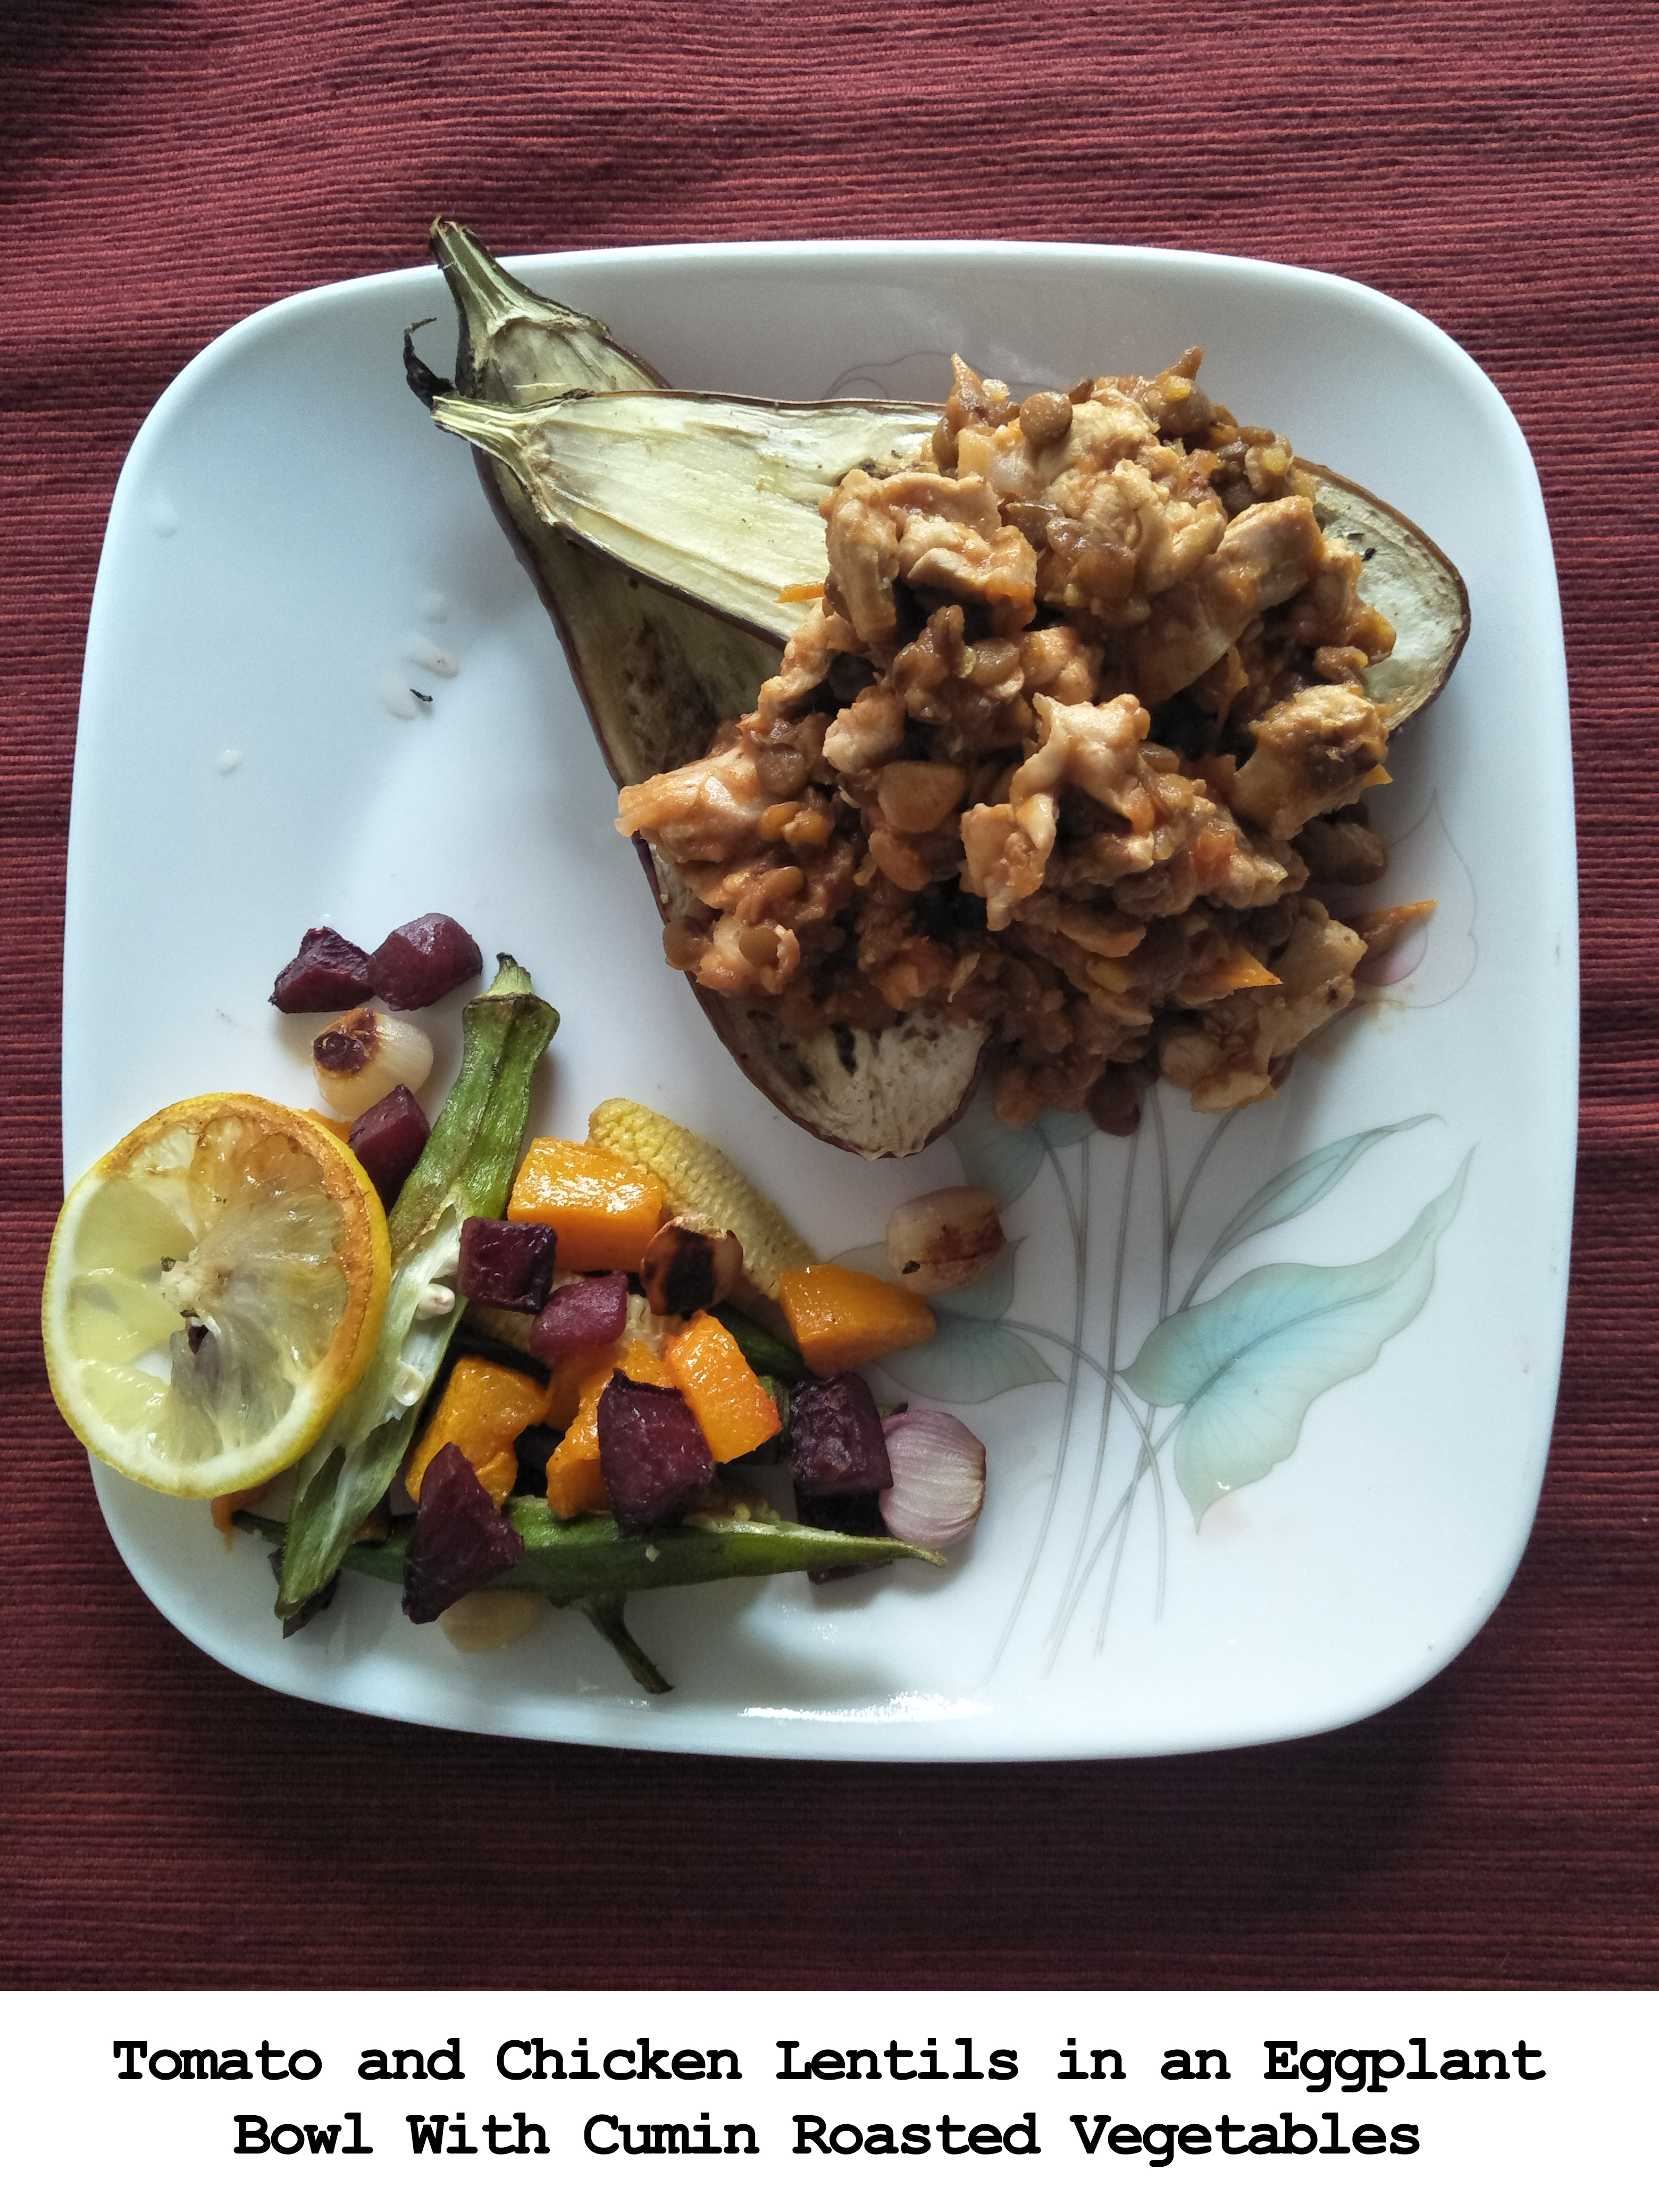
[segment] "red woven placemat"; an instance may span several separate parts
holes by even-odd
[[[7,587],[0,600],[4,942],[3,1517],[7,1890],[0,1978],[15,1985],[1402,1984],[1650,1983],[1656,1966],[1654,1507],[1656,827],[1632,794],[1659,706],[1645,613],[1659,401],[1651,289],[1659,218],[1659,46],[1650,4],[1565,12],[1536,4],[1076,4],[1044,16],[1018,0],[895,0],[878,12],[820,0],[437,5],[431,0],[39,0],[0,24],[7,265],[0,313]],[[1200,1759],[1012,1770],[806,1767],[615,1754],[439,1735],[289,1703],[217,1669],[154,1614],[118,1564],[43,1382],[33,1310],[59,1186],[57,1003],[63,870],[80,653],[105,513],[123,453],[149,405],[191,353],[236,318],[298,287],[417,260],[436,211],[471,219],[499,251],[750,236],[999,234],[1195,246],[1314,264],[1379,286],[1437,319],[1492,373],[1534,442],[1557,538],[1573,690],[1583,901],[1585,1100],[1572,1304],[1555,1451],[1533,1545],[1497,1618],[1448,1672],[1396,1711],[1319,1741]]]

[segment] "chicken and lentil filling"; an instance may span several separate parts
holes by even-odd
[[[1196,349],[1155,378],[1101,378],[1017,401],[958,360],[951,393],[921,465],[881,478],[854,469],[824,501],[830,573],[751,713],[721,726],[707,756],[623,790],[618,825],[672,865],[686,901],[664,933],[667,960],[707,989],[766,1002],[791,1030],[885,1027],[919,1007],[993,1032],[995,1111],[1016,1126],[1049,1109],[1088,1109],[1104,1129],[1133,1128],[1143,1086],[1161,1073],[1213,1112],[1273,1096],[1299,1043],[1350,1003],[1366,942],[1305,887],[1374,880],[1387,855],[1364,819],[1364,791],[1386,779],[1386,723],[1358,679],[1395,642],[1389,623],[1361,598],[1362,554],[1316,520],[1313,485],[1280,436],[1238,423],[1198,386]]]

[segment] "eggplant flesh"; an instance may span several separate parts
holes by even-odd
[[[749,711],[798,621],[797,601],[825,576],[829,562],[819,501],[854,466],[877,477],[916,465],[939,418],[938,407],[876,403],[788,403],[672,391],[591,319],[538,299],[452,226],[437,245],[464,325],[456,390],[410,378],[441,426],[477,447],[482,473],[559,627],[610,769],[621,786],[705,753],[719,724]],[[699,1002],[744,1071],[790,1116],[829,1141],[868,1157],[909,1155],[951,1125],[971,1097],[989,1037],[984,1029],[958,1027],[922,1011],[879,1032],[841,1029],[802,1037],[787,1031],[763,1004],[698,989]],[[1449,678],[1468,631],[1468,598],[1455,568],[1423,532],[1382,501],[1330,471],[1297,459],[1318,487],[1314,507],[1322,529],[1366,556],[1365,598],[1395,629],[1395,649],[1359,678],[1391,729],[1428,704]],[[636,842],[664,918],[684,912],[690,902],[670,862]]]

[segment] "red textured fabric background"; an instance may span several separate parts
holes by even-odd
[[[1651,633],[1659,193],[1659,15],[1651,4],[1267,4],[893,0],[880,10],[820,0],[36,0],[0,24],[5,267],[0,307],[5,589],[0,595],[5,1011],[0,1030],[3,1373],[3,1980],[33,1985],[1056,1985],[1648,1984],[1656,1967],[1655,1168],[1659,831],[1632,792],[1659,714]],[[1470,1650],[1402,1707],[1320,1741],[1179,1761],[1004,1769],[874,1769],[672,1759],[446,1736],[291,1704],[220,1671],[161,1621],[126,1577],[43,1382],[33,1306],[59,1186],[57,1009],[63,872],[80,660],[105,513],[124,453],[149,404],[193,352],[234,319],[297,288],[418,260],[436,211],[471,219],[499,251],[808,234],[990,234],[1196,246],[1317,265],[1382,288],[1437,320],[1494,376],[1534,444],[1559,556],[1573,696],[1583,902],[1585,1097],[1572,1298],[1556,1443],[1535,1534],[1512,1591]],[[156,886],[187,916],[189,885]]]

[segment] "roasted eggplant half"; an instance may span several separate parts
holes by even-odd
[[[539,298],[508,275],[459,226],[440,222],[433,240],[461,316],[461,346],[453,384],[437,379],[406,345],[408,379],[441,428],[473,443],[486,484],[558,625],[613,777],[629,786],[703,757],[720,724],[746,714],[830,567],[821,503],[854,471],[873,483],[930,467],[938,407],[866,402],[787,403],[673,390],[592,319]],[[745,1073],[791,1116],[823,1139],[868,1157],[909,1155],[951,1124],[972,1095],[991,1031],[923,1006],[879,1028],[839,1023],[805,1033],[785,1026],[764,1000],[695,986],[702,1006]],[[1335,474],[1299,459],[1294,463],[1323,537],[1364,556],[1364,602],[1393,629],[1393,651],[1373,658],[1356,679],[1389,730],[1428,703],[1449,676],[1468,631],[1468,601],[1455,568],[1422,532],[1384,503]],[[672,860],[636,842],[665,922],[697,907]]]

